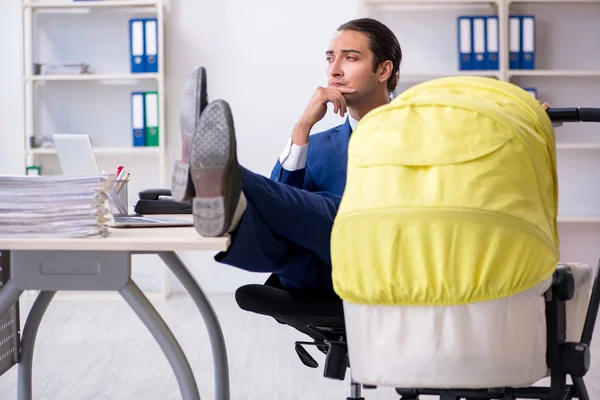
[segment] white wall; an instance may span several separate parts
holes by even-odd
[[[23,162],[22,135],[23,125],[21,116],[22,104],[22,99],[20,87],[20,43],[19,39],[21,25],[20,20],[20,0],[5,0],[0,8],[0,53],[2,59],[0,63],[0,173],[20,173]]]
[[[198,64],[205,65],[208,73],[210,100],[221,98],[228,100],[232,108],[237,135],[240,163],[258,173],[268,175],[295,123],[317,86],[326,84],[325,65],[325,51],[330,39],[340,24],[357,16],[357,1],[339,0],[329,1],[309,0],[298,2],[271,0],[248,1],[244,0],[214,1],[208,0],[187,0],[173,3],[167,28],[168,58],[167,68],[169,93],[169,157],[175,161],[180,151],[176,118],[179,101],[177,88],[181,88],[188,73]],[[187,253],[182,256],[187,260],[194,260],[194,270],[204,287],[211,290],[233,290],[248,281],[263,282],[267,276],[247,273],[214,262],[210,253]],[[314,128],[325,129],[341,122],[338,116],[330,115]]]
[[[238,140],[239,158],[243,165],[263,175],[268,175],[295,123],[317,86],[326,84],[324,51],[339,24],[358,16],[357,1],[344,0],[289,2],[270,0],[247,1],[243,0],[172,0],[166,18],[167,125],[169,169],[181,154],[178,117],[181,88],[188,75],[197,64],[207,67],[210,99],[224,98],[229,102],[233,110]],[[4,0],[0,17],[0,37],[15,40],[0,40],[0,50],[4,60],[0,65],[0,139],[0,173],[18,173],[22,164],[22,135],[20,91],[20,45],[18,39],[20,24],[19,0]],[[191,267],[205,289],[209,291],[232,291],[246,282],[263,282],[266,275],[249,273],[216,263],[209,252],[188,252],[180,255]],[[135,256],[134,271],[142,289],[160,289],[162,265],[155,256]],[[76,60],[73,48],[84,48],[86,44],[72,42],[90,36],[89,32],[79,35],[72,30],[56,31],[56,23],[44,32],[50,38],[67,36],[70,43],[68,56]],[[57,100],[82,86],[70,83],[51,83],[39,91],[45,91],[51,84]],[[342,122],[338,116],[329,114],[314,130],[326,129]],[[112,98],[118,88],[102,85],[96,89]],[[70,15],[80,27],[91,15]],[[44,16],[44,23],[55,17],[67,24],[69,16]],[[106,18],[106,12],[97,12],[98,18]],[[181,287],[174,283],[174,290]]]
[[[166,26],[167,114],[169,166],[180,156],[178,113],[181,88],[190,71],[198,64],[208,69],[210,99],[224,98],[232,105],[238,136],[239,159],[243,165],[261,174],[268,175],[295,123],[317,85],[326,84],[324,50],[339,24],[358,16],[358,0],[341,0],[290,2],[270,0],[172,0]],[[380,19],[396,32],[404,53],[403,74],[419,72],[454,72],[457,65],[454,48],[456,15],[492,12],[488,7],[451,6],[425,9],[390,9],[371,11],[370,15]],[[589,70],[598,69],[600,54],[583,49],[579,54],[571,43],[593,38],[588,32],[598,32],[599,5],[578,3],[573,5],[553,4],[537,4],[510,8],[511,12],[534,13],[538,17],[537,59],[539,69]],[[19,0],[2,0],[0,18],[0,102],[0,173],[18,173],[22,164],[22,139],[19,30],[20,26]],[[594,171],[600,163],[597,150],[590,146],[589,150],[559,150],[559,211],[565,215],[600,216],[599,196]],[[599,107],[600,93],[597,77],[573,77],[529,76],[512,79],[517,85],[538,87],[540,97],[556,107]],[[208,291],[231,291],[247,282],[262,282],[266,276],[248,273],[214,262],[209,252],[188,252],[181,255]],[[600,239],[600,223],[594,218],[589,223],[560,222],[562,260],[595,263],[600,253],[597,244]],[[111,46],[116,46],[113,57],[120,59],[124,49],[117,33],[100,29],[103,12],[98,14],[60,17],[64,23],[80,18],[78,31],[57,29],[55,24],[46,32],[49,37],[67,37],[71,44],[65,54],[76,59],[75,49],[85,49],[93,32],[103,39],[102,48],[110,53]],[[134,266],[135,277],[146,290],[160,289],[163,267],[155,256],[136,256]],[[599,142],[598,129],[589,123],[558,129],[557,142]],[[98,112],[100,118],[108,114],[116,125],[122,116],[111,116],[118,111],[128,113],[127,106],[114,105],[113,100],[122,95],[118,86],[97,85],[96,90],[112,107]],[[68,91],[83,90],[84,85],[56,83],[51,96],[74,96]],[[341,122],[340,117],[330,114],[314,130],[322,130]],[[115,28],[124,36],[124,15],[116,17]],[[416,82],[403,81],[401,73],[400,87],[405,88]],[[142,187],[153,184],[140,178],[135,182]],[[126,63],[115,66],[115,70],[127,69]],[[82,106],[68,97],[73,107]]]

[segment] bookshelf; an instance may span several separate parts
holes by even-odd
[[[537,88],[537,99],[548,102],[555,107],[600,107],[600,54],[596,38],[600,36],[600,0],[497,0],[491,1],[467,0],[362,0],[359,8],[361,16],[378,19],[392,29],[399,39],[403,55],[397,94],[420,82],[446,76],[467,75],[486,76],[513,83],[524,88]],[[600,252],[600,187],[595,170],[600,169],[600,124],[578,123],[555,128],[559,188],[558,219],[561,244],[561,259],[566,260],[580,260],[596,266]],[[458,16],[473,16],[497,15],[498,20],[499,69],[460,71],[458,55]],[[512,15],[535,15],[535,69],[510,69],[509,58],[510,31],[508,18]]]
[[[21,0],[22,36],[21,82],[23,93],[23,173],[32,165],[39,166],[43,175],[62,174],[56,151],[53,147],[32,146],[31,137],[50,137],[56,133],[84,133],[89,135],[99,169],[112,174],[120,164],[132,175],[128,187],[129,206],[133,207],[141,189],[168,187],[169,179],[166,122],[165,20],[169,0]],[[156,18],[157,26],[158,73],[132,73],[130,64],[129,35],[129,20],[138,18]],[[133,146],[131,95],[134,92],[158,92],[158,146]],[[132,259],[132,273],[139,286],[147,293],[159,293],[166,298],[170,292],[170,274],[159,259],[151,255],[134,255]],[[89,65],[89,74],[39,75],[34,68],[35,63],[85,63]]]
[[[24,95],[24,135],[23,142],[25,158],[22,168],[32,165],[40,166],[43,174],[61,173],[54,148],[31,147],[31,137],[50,137],[55,133],[85,133],[89,135],[101,170],[111,171],[121,164],[131,170],[132,176],[140,178],[130,186],[130,198],[136,198],[137,192],[145,187],[165,187],[167,183],[167,154],[165,110],[166,86],[164,55],[165,5],[162,0],[101,0],[83,1],[61,0],[23,0],[22,43],[23,47],[22,76]],[[133,18],[156,18],[158,27],[158,73],[131,73],[129,50],[129,20]],[[158,92],[158,117],[159,145],[152,147],[133,147],[131,120],[131,92]],[[50,63],[71,62],[90,64],[90,74],[42,75],[34,73],[34,63]],[[150,155],[155,159],[148,161]]]

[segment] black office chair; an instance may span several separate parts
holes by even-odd
[[[327,378],[344,381],[349,364],[347,351],[343,309],[343,304],[340,298],[334,294],[328,294],[285,290],[276,275],[271,275],[263,285],[257,284],[246,285],[239,288],[235,294],[235,299],[241,309],[274,318],[277,322],[292,327],[311,338],[313,342],[299,341],[295,342],[295,350],[303,364],[311,368],[318,368],[319,364],[308,352],[303,346],[314,346],[325,355],[325,360],[323,376]],[[365,400],[361,396],[362,385],[351,382],[351,393],[347,400]]]

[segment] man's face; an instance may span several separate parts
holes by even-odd
[[[352,88],[357,91],[351,94],[344,94],[347,104],[351,106],[371,97],[378,89],[378,82],[376,72],[373,71],[373,59],[374,55],[369,48],[369,41],[366,35],[360,32],[348,30],[338,32],[334,37],[326,53],[328,81],[329,87],[344,86]]]

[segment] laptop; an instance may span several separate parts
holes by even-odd
[[[99,169],[89,136],[85,134],[54,134],[53,138],[63,175],[97,175],[101,173]],[[161,227],[174,227],[193,226],[193,221],[179,218],[163,217],[148,217],[136,214],[121,216],[113,216],[114,222],[108,225],[117,228]]]
[[[96,175],[100,174],[89,136],[84,134],[53,134],[54,143],[58,156],[63,175],[73,176],[74,175]]]
[[[109,226],[116,228],[132,228],[155,227],[182,227],[193,226],[193,221],[176,218],[166,217],[150,217],[138,215],[130,215],[128,216],[113,216],[114,222],[108,223]]]

